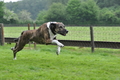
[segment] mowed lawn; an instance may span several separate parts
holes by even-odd
[[[9,48],[14,46],[14,43],[10,44],[12,45],[6,44],[4,46],[0,46],[0,80],[120,80],[120,50],[118,49],[101,49],[97,48],[94,53],[92,53],[90,52],[90,48],[69,47],[67,46],[63,47],[60,55],[56,55],[56,46],[54,45],[37,45],[37,47],[38,48],[34,49],[32,44],[29,48],[29,45],[26,45],[24,49],[21,51],[17,53],[17,60],[13,60],[13,55],[11,50]]]

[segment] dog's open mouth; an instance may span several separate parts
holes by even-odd
[[[61,35],[66,36],[66,34],[62,33],[60,33]]]

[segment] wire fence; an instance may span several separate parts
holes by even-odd
[[[116,42],[120,42],[120,26],[111,26],[105,27],[107,26],[101,26],[103,27],[97,26],[99,27],[94,27],[94,40],[97,41],[105,41]]]
[[[120,26],[93,26],[94,41],[105,41],[116,42],[120,42]],[[90,35],[90,26],[66,26],[66,28],[69,32],[66,36],[58,35],[57,38],[59,40],[76,40],[89,41],[91,40]],[[4,30],[4,36],[7,37],[12,37],[16,38],[19,37],[22,31],[28,30],[27,24],[26,26],[18,26],[20,27],[16,26],[6,27],[5,25]],[[30,28],[31,30],[34,29],[32,25]],[[37,25],[36,30],[38,27]]]
[[[63,36],[59,35],[58,34],[57,39],[61,42],[66,46],[72,46],[87,47],[91,47],[91,51],[94,52],[94,48],[112,48],[119,49],[120,47],[120,35],[119,37],[120,31],[120,26],[67,26],[66,29],[70,32],[66,35],[68,36]],[[31,30],[36,28],[37,30],[38,26],[34,27],[36,26],[34,25],[30,27],[24,26],[9,26],[11,27],[5,26],[4,28],[5,42],[9,42],[7,43],[13,42],[13,39],[19,37],[22,31],[28,30],[29,29]]]
[[[120,26],[106,26],[108,27],[104,26],[93,26],[94,41],[105,41],[116,42],[120,42]],[[65,37],[59,36],[59,39],[66,40],[81,40],[90,41],[91,40],[90,37],[90,26],[79,26],[75,27],[75,26],[70,27],[68,26],[67,28],[69,32],[67,36]]]

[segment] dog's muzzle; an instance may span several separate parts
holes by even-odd
[[[60,34],[64,36],[66,36],[66,35],[69,31],[65,29],[64,30],[57,32]]]

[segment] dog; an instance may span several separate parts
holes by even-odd
[[[62,34],[60,35],[67,36],[65,35],[69,32],[67,31],[69,30],[65,29],[65,25],[61,22],[49,22],[42,24],[38,29],[32,30],[23,31],[20,36],[20,37],[15,39],[16,44],[15,47],[11,48],[11,49],[13,52],[14,61],[16,58],[16,54],[17,52],[22,50],[26,44],[30,42],[30,41],[34,41],[35,43],[42,44],[47,44],[45,45],[50,44],[54,43],[57,44],[58,47],[57,50],[56,54],[59,55],[60,53],[61,47],[63,47],[65,46],[56,39],[57,34]]]

